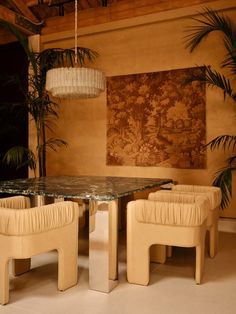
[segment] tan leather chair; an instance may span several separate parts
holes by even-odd
[[[11,196],[13,197],[1,198],[0,199],[0,207],[10,208],[15,209],[22,209],[29,208],[30,206],[30,199],[28,197],[22,196]]]
[[[0,207],[15,209],[21,209],[30,208],[30,200],[28,197],[22,196],[10,196],[12,197],[2,198],[0,200]],[[30,270],[31,260],[32,259],[21,259],[19,260],[12,260],[12,271],[13,275],[20,275],[29,270]]]
[[[78,221],[79,211],[78,204],[74,202],[66,201],[43,206],[23,209],[19,206],[15,209],[6,208],[6,206],[0,208],[0,245],[1,249],[0,254],[0,304],[6,304],[9,300],[9,284],[8,263],[10,259],[26,259],[38,254],[56,249],[58,252],[58,290],[64,290],[76,284],[77,280],[78,230]],[[27,207],[30,200],[26,200]]]
[[[127,208],[127,278],[129,282],[142,285],[147,285],[149,281],[150,247],[154,244],[171,245],[187,247],[196,247],[196,258],[195,279],[197,284],[200,284],[203,272],[204,262],[206,223],[210,205],[208,199],[203,197],[188,195],[182,197],[182,202],[178,199],[171,200],[167,194],[165,201],[138,200],[129,202]]]
[[[219,215],[220,207],[222,196],[220,188],[211,186],[192,185],[188,185],[178,184],[172,186],[172,191],[176,192],[187,193],[193,193],[196,195],[203,195],[207,197],[209,199],[211,206],[208,217],[207,222],[207,228],[209,231],[209,245],[208,245],[210,257],[214,258],[218,251],[218,241],[219,237],[218,228]]]

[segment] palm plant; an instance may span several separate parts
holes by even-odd
[[[233,88],[232,82],[236,77],[236,27],[228,17],[218,13],[208,8],[205,8],[198,18],[192,18],[200,24],[189,28],[189,33],[186,37],[186,48],[190,49],[192,53],[206,37],[211,33],[217,31],[221,32],[223,35],[223,43],[226,50],[226,54],[220,66],[229,70],[231,75],[230,78],[208,66],[204,66],[198,76],[193,77],[188,81],[200,81],[205,82],[207,86],[220,88],[223,92],[224,100],[228,97],[231,98],[236,106],[236,92]],[[236,156],[235,152],[236,146],[236,135],[220,135],[210,141],[206,146],[209,146],[211,150],[222,148],[224,150],[230,150],[232,154],[225,162],[225,166],[217,171],[214,178],[213,185],[220,187],[222,191],[222,201],[221,205],[222,209],[228,206],[230,199],[232,196],[232,174],[236,169]]]
[[[6,152],[3,161],[19,168],[28,165],[30,169],[32,169],[36,176],[36,166],[38,161],[39,171],[39,176],[46,176],[46,155],[47,149],[57,150],[57,148],[67,144],[64,140],[56,138],[46,138],[46,129],[53,131],[53,127],[55,124],[55,119],[58,117],[57,110],[58,105],[51,99],[48,93],[45,89],[46,79],[46,74],[48,70],[55,67],[68,66],[74,66],[74,55],[75,51],[72,49],[65,49],[53,48],[37,53],[31,50],[28,44],[27,38],[24,36],[10,24],[2,21],[0,24],[2,26],[15,35],[25,50],[31,68],[28,79],[29,87],[27,91],[24,91],[25,97],[25,105],[33,120],[36,129],[37,139],[36,155],[28,148],[19,146],[13,147]],[[86,60],[91,61],[97,56],[96,52],[86,48],[78,47],[77,50],[79,66],[82,66]]]

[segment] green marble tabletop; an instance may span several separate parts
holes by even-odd
[[[6,181],[0,181],[0,193],[27,195],[39,195],[57,198],[74,198],[98,200],[104,201],[105,200],[112,200],[140,191],[151,188],[160,186],[173,181],[171,179],[149,178],[125,177],[94,176],[49,176],[47,177],[23,179],[18,179]]]

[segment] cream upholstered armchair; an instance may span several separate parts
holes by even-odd
[[[10,208],[15,209],[22,209],[29,208],[30,206],[30,199],[28,197],[22,196],[11,196],[13,197],[1,198],[0,199],[0,207]]]
[[[0,254],[0,304],[6,304],[9,300],[9,284],[8,263],[10,259],[26,259],[38,254],[56,249],[58,252],[58,290],[64,290],[76,284],[77,282],[77,266],[78,244],[78,221],[79,211],[78,204],[74,202],[66,201],[38,207],[22,209],[21,206],[13,206],[18,209],[6,208],[2,201],[0,211],[0,245],[1,249]],[[22,203],[29,204],[29,199],[21,199]]]
[[[25,209],[30,207],[30,199],[29,197],[21,196],[10,196],[12,197],[1,198],[0,201],[0,207],[15,209]],[[15,261],[14,259],[12,262],[12,271],[14,275],[19,275],[29,270],[30,268],[31,260],[29,259],[22,259]]]
[[[149,281],[150,247],[154,244],[173,245],[187,247],[196,247],[196,258],[195,279],[197,284],[200,284],[203,272],[204,262],[206,222],[210,205],[208,199],[202,197],[189,195],[173,199],[167,195],[161,201],[139,200],[129,202],[127,206],[127,278],[129,282],[142,285],[147,285]]]
[[[209,199],[210,203],[210,210],[208,215],[207,224],[207,228],[209,231],[209,244],[208,246],[209,250],[209,254],[212,258],[217,254],[218,250],[218,241],[219,235],[218,230],[219,210],[222,196],[220,188],[211,186],[192,185],[188,185],[178,184],[172,186],[172,191],[174,192],[185,193],[191,193],[197,195],[203,195],[207,197]]]

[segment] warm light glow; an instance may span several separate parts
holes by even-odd
[[[46,88],[54,97],[65,98],[91,98],[99,96],[100,93],[105,90],[105,77],[103,72],[99,70],[90,68],[83,68],[64,67],[52,69],[47,72],[46,83]]]

